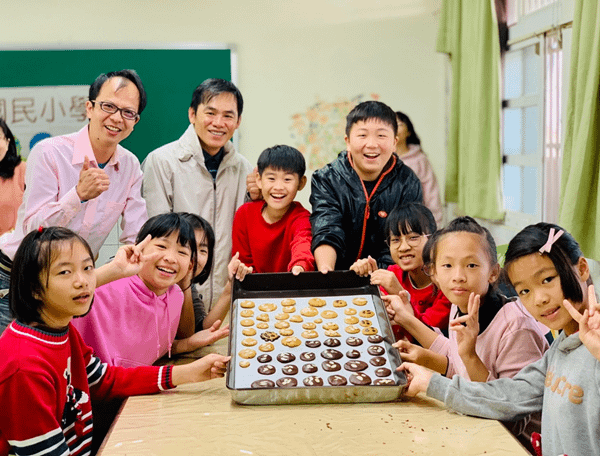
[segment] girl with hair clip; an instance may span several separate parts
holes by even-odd
[[[464,414],[502,420],[516,420],[533,412],[541,411],[542,426],[541,439],[537,441],[536,454],[552,455],[599,455],[600,451],[600,310],[591,282],[589,266],[578,245],[571,235],[556,225],[545,223],[539,223],[525,228],[510,241],[506,255],[504,274],[517,292],[526,309],[541,323],[553,330],[562,330],[550,348],[541,359],[525,367],[511,379],[505,378],[486,383],[473,383],[459,377],[448,379],[412,363],[403,363],[399,369],[406,372],[409,382],[406,394],[411,397],[421,392],[445,402],[448,407]]]
[[[377,263],[371,257],[356,261],[350,269],[362,276],[370,275],[371,284],[379,285],[385,294],[393,294],[408,293],[414,316],[427,325],[440,329],[443,333],[447,334],[451,303],[435,285],[423,269],[424,263],[424,248],[429,237],[436,232],[436,225],[433,215],[429,209],[420,203],[410,203],[394,209],[387,218],[386,225],[387,241],[394,264],[385,269],[377,269]],[[392,325],[397,340],[410,335],[403,331],[399,325]]]
[[[17,219],[17,211],[22,202],[25,186],[25,177],[26,165],[17,152],[15,139],[4,119],[0,118],[0,215],[0,235],[13,229]]]
[[[72,318],[87,313],[92,305],[97,278],[92,252],[86,241],[71,230],[59,226],[32,231],[23,240],[14,257],[10,286],[10,308],[15,318],[0,338],[0,412],[0,455],[68,454],[89,455],[94,429],[92,401],[155,393],[184,383],[197,382],[223,376],[229,357],[213,354],[189,364],[180,366],[149,366],[127,369],[104,364],[85,343],[72,324]],[[128,261],[134,261],[140,254],[129,247]],[[105,273],[113,273],[104,268]]]
[[[184,297],[178,283],[195,268],[203,269],[208,257],[208,250],[203,250],[198,254],[194,230],[180,213],[164,213],[151,218],[142,226],[135,243],[143,246],[137,272],[129,277],[110,277],[111,282],[98,288],[93,306],[88,314],[74,323],[84,339],[95,351],[97,356],[108,364],[125,367],[151,365],[163,356],[191,351],[214,342],[228,335],[228,326],[218,328],[220,322],[207,330],[201,331],[184,338],[176,339],[180,327]]]

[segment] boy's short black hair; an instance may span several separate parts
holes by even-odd
[[[378,101],[371,100],[359,103],[357,106],[352,109],[346,118],[346,127],[345,134],[349,137],[352,126],[360,121],[366,122],[368,120],[377,119],[391,126],[396,137],[398,128],[396,113],[387,105]]]
[[[40,311],[43,305],[42,297],[47,286],[50,266],[57,253],[58,244],[80,242],[86,249],[94,262],[94,255],[88,243],[81,236],[69,229],[61,227],[51,227],[33,231],[26,235],[22,241],[15,255],[11,270],[9,296],[9,306],[12,316],[24,324],[43,323]]]
[[[139,103],[137,113],[141,115],[147,104],[147,96],[143,85],[141,79],[135,70],[129,69],[125,69],[123,70],[100,74],[92,84],[89,89],[89,101],[95,101],[104,83],[113,78],[118,77],[127,79],[135,85],[139,93]]]
[[[208,248],[208,252],[207,261],[202,271],[192,279],[192,283],[203,284],[208,278],[212,270],[214,254],[215,240],[215,234],[209,222],[203,218],[193,213],[181,212],[180,214],[184,220],[186,220],[191,226],[193,230],[201,230],[204,234]],[[195,243],[198,243],[197,238]]]
[[[405,235],[411,232],[423,235],[426,234],[432,234],[436,231],[437,227],[434,216],[427,207],[419,203],[409,203],[404,205],[394,208],[387,217],[385,229],[386,236],[392,234],[395,236]]]
[[[152,238],[163,237],[167,237],[174,232],[178,232],[177,242],[184,247],[189,247],[191,251],[191,260],[193,269],[195,269],[197,264],[197,250],[194,230],[183,215],[179,213],[168,212],[154,216],[147,220],[142,227],[137,235],[135,243],[138,244],[142,241],[150,234]]]
[[[232,81],[222,79],[212,78],[204,81],[194,90],[190,106],[196,113],[199,105],[202,104],[206,105],[215,97],[223,93],[231,93],[236,98],[237,111],[237,115],[239,118],[242,114],[244,104],[242,94]]]
[[[293,147],[285,145],[275,145],[275,146],[265,149],[259,157],[257,163],[258,173],[261,175],[266,168],[270,167],[276,170],[297,174],[299,178],[303,177],[306,169],[306,165],[304,157],[300,151]]]

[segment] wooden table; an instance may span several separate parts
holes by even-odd
[[[106,439],[101,450],[102,456],[202,455],[344,456],[355,455],[441,455],[445,456],[496,455],[525,455],[529,454],[498,421],[467,417],[450,412],[440,402],[424,397],[391,403],[282,406],[241,406],[232,401],[223,378],[184,386],[157,395],[132,397],[127,400],[110,435]]]

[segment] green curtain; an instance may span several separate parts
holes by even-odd
[[[575,4],[569,89],[566,116],[565,138],[562,164],[560,222],[579,241],[585,256],[600,260],[600,190],[599,186],[600,172],[600,143],[599,139],[600,123],[600,0],[576,0]]]
[[[497,220],[503,218],[500,175],[501,171],[500,128],[501,103],[499,86],[500,74],[500,49],[496,16],[493,0],[445,0],[442,6],[437,41],[437,51],[449,54],[452,70],[451,109],[449,123],[445,194],[447,201],[457,203],[459,209],[472,216]]]

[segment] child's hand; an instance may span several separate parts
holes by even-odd
[[[219,328],[221,324],[221,320],[216,320],[210,328],[196,332],[196,333],[188,338],[188,342],[189,352],[211,344],[229,335],[229,325]]]
[[[349,269],[353,271],[358,275],[362,277],[366,277],[378,268],[375,260],[370,256],[367,257],[369,258],[357,260]]]
[[[428,387],[432,376],[433,372],[424,367],[420,366],[417,364],[407,362],[403,362],[398,368],[397,371],[404,371],[408,382],[403,394],[408,397],[413,397],[421,392],[426,393]]]
[[[223,377],[226,371],[226,364],[232,357],[215,354],[210,354],[189,364],[184,365],[174,366],[172,372],[172,381],[175,386],[182,384],[199,382],[216,378]]]
[[[149,255],[143,255],[143,250],[147,244],[151,241],[152,237],[149,235],[137,245],[124,245],[119,248],[114,258],[109,264],[116,269],[116,270],[121,277],[128,277],[138,274],[142,267],[144,262],[148,261],[152,261],[156,259],[160,256],[160,251]]]
[[[381,296],[386,306],[386,310],[391,320],[400,325],[402,325],[409,318],[414,316],[414,310],[409,300],[409,294],[405,290],[396,295],[391,295]]]
[[[574,320],[579,323],[579,337],[582,342],[596,359],[600,360],[600,306],[597,301],[594,288],[591,284],[588,288],[588,300],[589,304],[588,309],[585,309],[582,315],[568,300],[564,300],[563,304]]]
[[[480,304],[480,296],[472,292],[469,297],[468,306],[468,314],[449,321],[449,329],[455,331],[459,354],[462,358],[472,356],[476,354],[475,350],[476,342],[479,332],[479,326],[478,315]]]
[[[247,266],[239,260],[239,252],[236,253],[231,260],[228,267],[229,280],[232,281],[234,277],[241,281],[245,278],[246,275],[252,272],[253,268]]]
[[[424,366],[428,366],[430,359],[430,350],[424,348],[418,345],[412,343],[406,340],[401,340],[393,344],[393,347],[397,348],[400,353],[402,360],[405,361],[415,363]]]
[[[395,274],[391,271],[383,269],[378,269],[371,273],[371,284],[376,285],[383,287],[388,294],[398,294],[404,290]]]
[[[291,271],[293,275],[297,275],[306,270],[301,266],[297,265],[295,266],[293,266]]]

